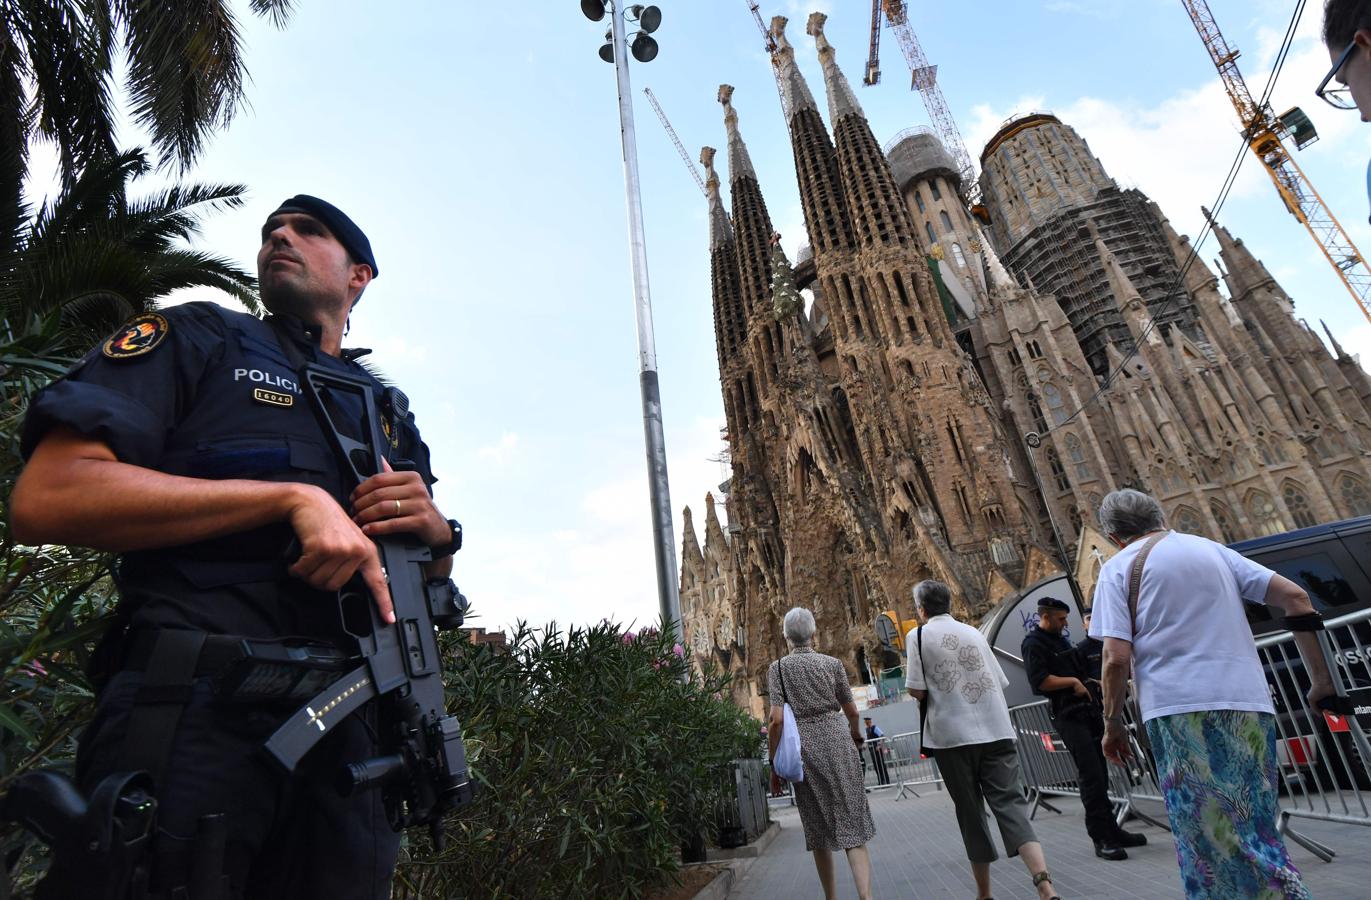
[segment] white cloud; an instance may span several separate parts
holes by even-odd
[[[504,465],[509,462],[519,445],[519,435],[512,432],[505,432],[498,441],[493,444],[479,448],[477,454],[479,458],[490,461],[497,465]]]

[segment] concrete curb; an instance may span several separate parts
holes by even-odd
[[[702,889],[694,896],[693,900],[726,900],[732,888],[735,878],[733,867],[725,867]]]
[[[760,856],[775,839],[780,831],[779,823],[772,821],[766,830],[753,842],[738,848],[709,850],[707,854],[707,862],[717,862],[741,859],[751,859]]]

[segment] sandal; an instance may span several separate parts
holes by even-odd
[[[1052,879],[1049,871],[1045,870],[1033,875],[1033,879],[1032,883],[1035,888],[1045,882],[1052,884]],[[1050,900],[1060,900],[1062,899],[1054,894]]]

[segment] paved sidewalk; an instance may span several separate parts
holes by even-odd
[[[920,786],[921,797],[895,801],[892,790],[871,793],[871,805],[878,832],[869,846],[873,868],[873,894],[881,900],[941,897],[971,898],[975,891],[947,792]],[[1057,891],[1068,900],[1146,900],[1182,897],[1173,843],[1165,830],[1131,821],[1127,829],[1143,831],[1149,838],[1148,846],[1129,849],[1129,860],[1111,863],[1097,858],[1085,833],[1081,806],[1075,798],[1059,798],[1060,815],[1041,809],[1033,823],[1044,846]],[[1315,898],[1322,900],[1360,900],[1371,896],[1371,859],[1364,851],[1371,842],[1371,828],[1295,819],[1292,827],[1332,847],[1339,854],[1327,864],[1292,842],[1287,843]],[[783,830],[764,855],[754,861],[734,885],[728,900],[821,900],[822,896],[794,807],[777,807],[771,812]],[[996,898],[1037,898],[1021,860],[1001,858],[991,866]],[[837,858],[839,898],[857,898],[844,860]],[[1164,822],[1166,816],[1160,805],[1143,803],[1140,808]]]

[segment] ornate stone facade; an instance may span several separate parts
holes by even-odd
[[[910,618],[909,587],[929,576],[953,585],[959,615],[975,621],[996,602],[1053,570],[1052,527],[1059,531],[1078,572],[1088,577],[1102,539],[1089,528],[1102,495],[1117,486],[1136,485],[1160,496],[1175,527],[1228,540],[1371,512],[1371,378],[1339,349],[1334,357],[1295,315],[1289,299],[1239,241],[1218,230],[1230,302],[1198,261],[1178,280],[1189,246],[1142,197],[1176,276],[1176,316],[1158,315],[1128,272],[1157,246],[1108,240],[1122,231],[1100,194],[1117,189],[1097,161],[1082,163],[1083,142],[1043,157],[1065,172],[1065,159],[1090,176],[1063,194],[1063,209],[1036,208],[1040,228],[1074,221],[1099,279],[1081,305],[1106,327],[1073,321],[1054,296],[1036,291],[1011,274],[960,204],[955,169],[929,134],[911,134],[883,154],[823,32],[822,14],[809,20],[824,73],[831,133],[796,65],[781,16],[772,23],[811,257],[793,271],[779,248],[728,86],[722,87],[732,220],[726,211],[711,149],[705,148],[713,303],[732,475],[726,488],[727,530],[708,497],[703,546],[686,511],[681,593],[687,635],[696,655],[735,673],[735,700],[760,714],[765,666],[784,651],[779,619],[791,605],[805,605],[816,613],[821,649],[843,659],[853,680],[866,680],[880,658],[871,623],[886,608]],[[1021,242],[1036,240],[1032,215],[1004,215]],[[1100,337],[1105,372],[1089,362],[1081,331]],[[1031,431],[1045,436],[1039,450],[1028,451],[1020,437]],[[1034,451],[1044,490],[1036,488],[1027,453]]]

